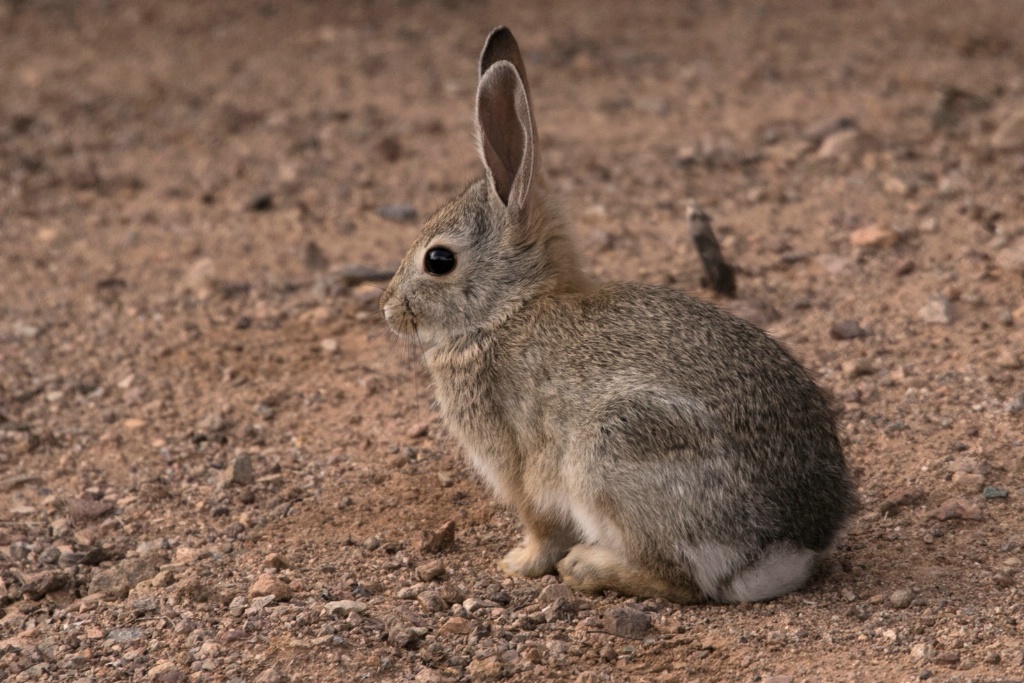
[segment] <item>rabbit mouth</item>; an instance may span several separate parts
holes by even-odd
[[[387,324],[396,335],[403,337],[413,337],[417,335],[417,324],[416,317],[409,307],[408,301],[403,298],[398,301],[388,301],[383,307],[383,316]]]

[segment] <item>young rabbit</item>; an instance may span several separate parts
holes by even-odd
[[[508,574],[535,577],[557,570],[568,585],[584,591],[604,590],[681,602],[765,600],[801,588],[854,509],[856,499],[836,430],[835,418],[820,388],[789,353],[755,326],[674,289],[631,283],[595,284],[582,271],[569,234],[541,173],[537,134],[522,57],[510,30],[500,26],[489,35],[482,53],[476,108],[478,143],[486,174],[431,217],[382,296],[382,311],[393,332],[417,341],[434,382],[442,414],[473,465],[501,500],[514,508],[525,527],[525,541],[506,555],[500,566]]]

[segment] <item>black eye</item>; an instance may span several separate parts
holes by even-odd
[[[424,266],[427,272],[434,275],[444,275],[450,272],[455,268],[456,262],[455,254],[450,250],[444,247],[436,247],[428,251],[425,256],[424,262]]]

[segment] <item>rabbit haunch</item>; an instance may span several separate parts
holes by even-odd
[[[776,342],[754,326],[677,290],[626,283],[595,284],[582,273],[568,232],[544,183],[523,61],[510,31],[498,28],[489,36],[481,60],[477,107],[478,144],[486,175],[430,218],[381,299],[386,321],[399,334],[419,338],[445,421],[496,496],[516,511],[525,528],[524,543],[507,554],[500,566],[509,573],[534,577],[557,570],[569,585],[588,591],[610,589],[641,596],[660,596],[681,602],[762,600],[802,587],[856,505],[831,409],[809,374]],[[425,270],[424,255],[441,246],[455,254],[455,268],[436,275]]]

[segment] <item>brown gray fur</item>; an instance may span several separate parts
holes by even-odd
[[[516,511],[525,528],[524,542],[505,556],[501,568],[513,575],[538,576],[558,570],[567,584],[586,591],[610,590],[683,602],[763,600],[801,588],[854,509],[855,498],[832,413],[823,394],[805,369],[779,344],[751,324],[674,289],[627,283],[597,284],[583,273],[568,230],[538,168],[537,137],[523,62],[511,32],[499,27],[489,37],[481,58],[477,108],[478,145],[486,174],[431,217],[382,297],[384,317],[395,332],[420,342],[445,421],[496,496]],[[425,254],[440,246],[455,254],[455,267],[444,275],[427,272]]]

